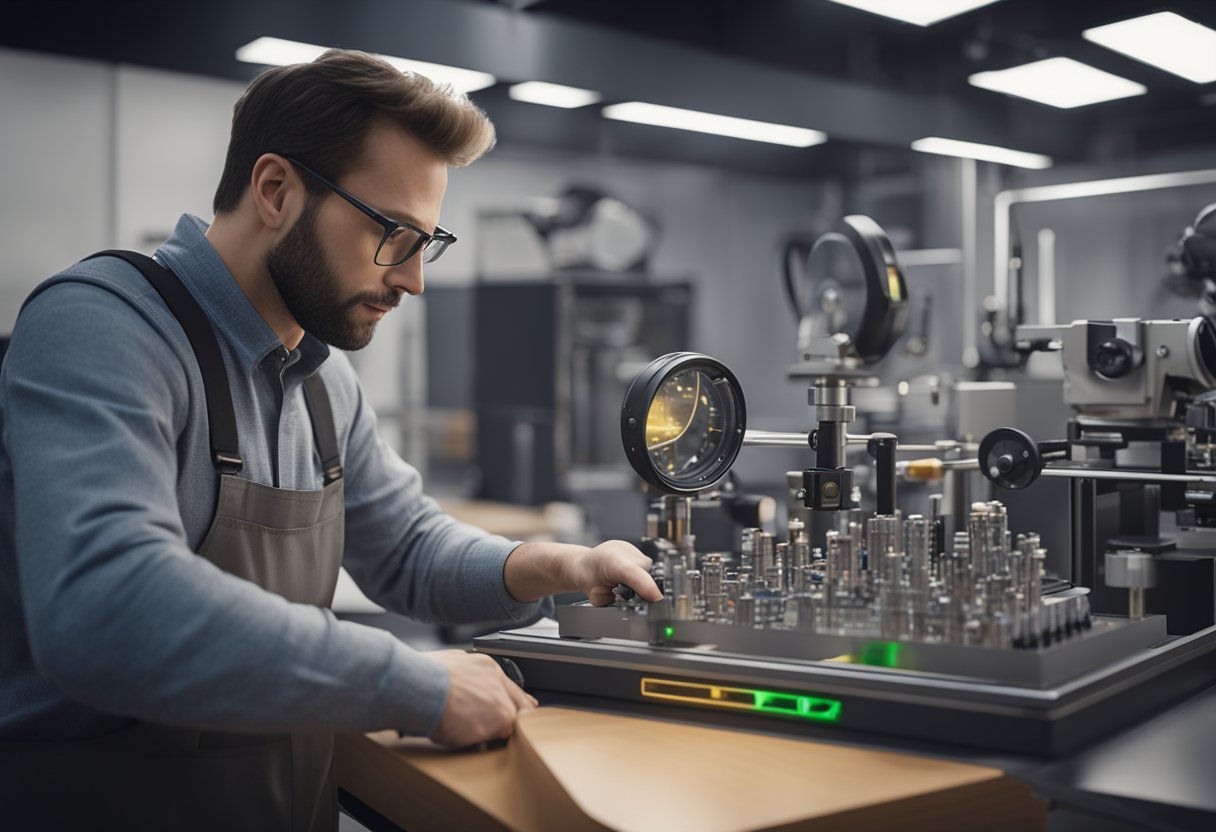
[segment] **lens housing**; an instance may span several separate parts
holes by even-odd
[[[713,486],[728,472],[742,446],[746,424],[745,400],[736,376],[723,364],[710,356],[689,352],[667,354],[654,360],[634,379],[625,396],[621,417],[621,428],[624,450],[633,469],[650,485],[671,494],[691,494]]]

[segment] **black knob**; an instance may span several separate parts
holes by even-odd
[[[1039,447],[1028,434],[1013,428],[997,428],[986,435],[980,444],[978,452],[979,468],[984,477],[999,487],[1012,490],[1019,490],[1027,487],[1037,480],[1042,470],[1043,462]]]
[[[1129,343],[1121,339],[1115,338],[1101,342],[1095,349],[1092,364],[1094,371],[1101,377],[1112,380],[1121,378],[1129,374],[1135,366],[1135,348]]]
[[[518,666],[512,659],[501,656],[493,656],[494,660],[499,664],[506,676],[520,688],[525,688],[525,680],[521,670]]]

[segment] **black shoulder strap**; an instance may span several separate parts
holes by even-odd
[[[311,418],[315,443],[322,462],[322,468],[326,485],[342,478],[343,470],[341,463],[332,408],[327,391],[318,371],[314,373],[305,380],[303,386],[306,404]]]
[[[131,251],[107,250],[85,259],[107,256],[122,259],[139,270],[162,298],[185,332],[198,362],[204,385],[212,460],[220,474],[236,474],[244,465],[240,455],[235,415],[226,369],[211,323],[197,302],[173,272],[146,255]]]
[[[195,355],[203,378],[213,463],[220,474],[236,474],[244,465],[240,455],[235,415],[226,369],[213,328],[204,311],[174,273],[146,255],[130,251],[110,250],[95,254],[90,257],[112,256],[124,260],[139,270],[160,295],[185,332]],[[305,401],[310,415],[316,447],[321,458],[325,485],[337,480],[343,476],[331,403],[319,373],[315,373],[304,382]]]

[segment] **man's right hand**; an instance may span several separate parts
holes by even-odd
[[[438,725],[430,739],[447,747],[463,747],[490,740],[505,739],[513,733],[518,714],[534,709],[538,702],[508,678],[497,663],[488,655],[455,650],[428,652],[426,657],[445,666],[449,670],[450,684],[446,705]]]

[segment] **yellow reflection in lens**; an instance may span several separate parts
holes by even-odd
[[[701,394],[701,372],[695,371],[678,373],[667,380],[656,394],[649,409],[646,424],[647,451],[653,451],[675,443],[682,437],[694,420],[699,406],[703,404],[708,406],[708,398]]]

